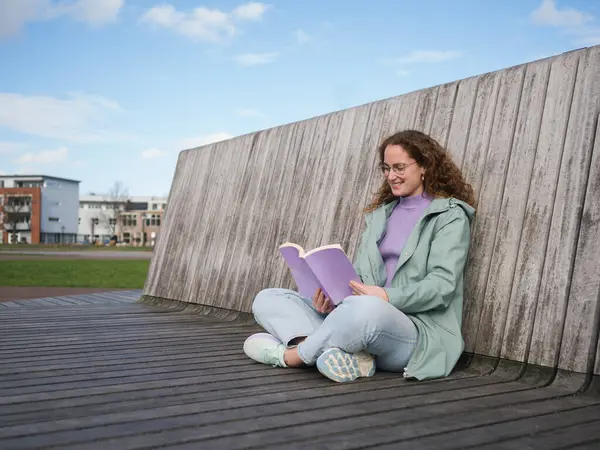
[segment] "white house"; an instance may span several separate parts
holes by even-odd
[[[164,211],[166,204],[166,197],[141,196],[113,197],[102,195],[91,194],[81,196],[79,204],[79,215],[78,240],[85,243],[97,241],[106,242],[116,235],[118,240],[128,243],[132,243],[136,236],[134,236],[137,228],[141,228],[139,235],[143,234],[143,229],[147,222],[149,227],[155,225],[152,221],[155,213]],[[143,219],[136,220],[139,214],[143,214]],[[149,238],[142,241],[150,240]]]

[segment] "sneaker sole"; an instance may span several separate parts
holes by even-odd
[[[375,366],[373,363],[367,374],[361,374],[358,359],[352,355],[338,349],[329,349],[322,354],[317,361],[317,368],[321,374],[333,381],[338,382],[346,382],[353,381],[360,377],[369,377],[374,375],[375,371]]]

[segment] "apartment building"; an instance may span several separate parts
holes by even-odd
[[[114,198],[107,196],[91,194],[80,197],[78,238],[79,242],[97,242],[106,243],[115,236],[118,242],[125,245],[142,246],[154,246],[160,231],[164,212],[166,205],[166,198],[149,196],[133,196]]]
[[[0,175],[0,213],[2,229],[2,243],[74,243],[77,239],[79,191],[79,185],[80,181],[43,175]]]

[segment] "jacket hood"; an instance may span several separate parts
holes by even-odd
[[[461,207],[465,212],[471,223],[475,215],[475,209],[467,203],[461,200],[454,198],[440,198],[435,200],[431,203],[438,202],[445,208],[449,207],[451,208],[457,206]]]

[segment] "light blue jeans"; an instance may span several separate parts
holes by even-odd
[[[289,347],[292,340],[302,337],[307,338],[297,346],[299,357],[308,365],[314,365],[318,357],[328,348],[339,348],[349,353],[364,351],[376,357],[376,368],[393,372],[403,372],[415,348],[418,336],[418,332],[412,321],[402,312],[384,300],[373,296],[349,296],[329,314],[321,314],[314,309],[311,298],[306,298],[291,290],[285,289],[271,288],[260,291],[252,305],[254,317],[258,324]]]

